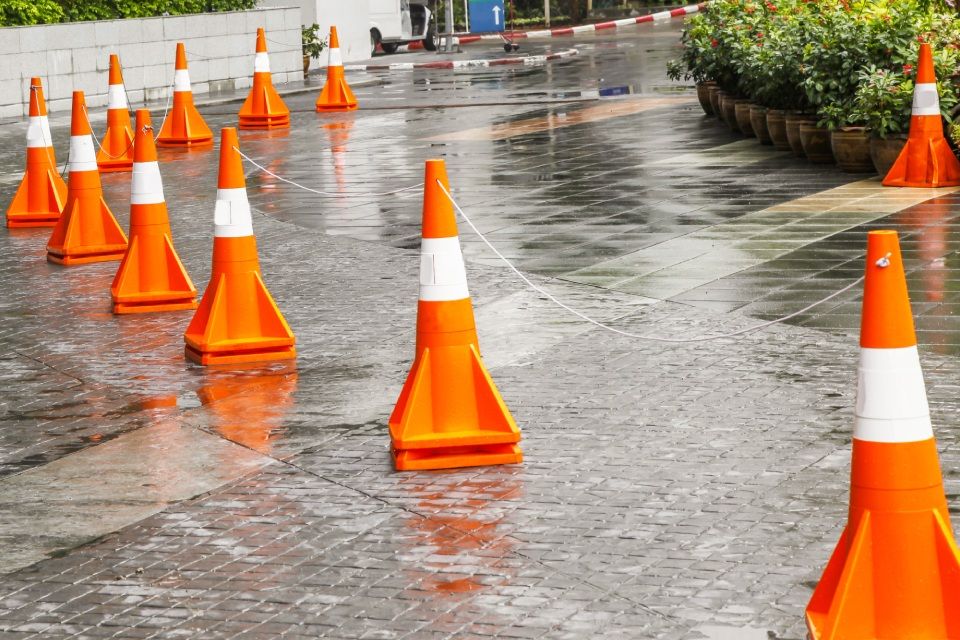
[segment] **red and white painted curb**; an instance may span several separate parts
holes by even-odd
[[[568,49],[559,52],[542,55],[532,55],[503,58],[463,60],[452,60],[417,63],[372,64],[368,65],[345,65],[345,71],[370,71],[401,70],[477,68],[516,65],[532,66],[578,55],[579,51],[575,49]]]

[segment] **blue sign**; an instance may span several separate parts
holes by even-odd
[[[469,0],[469,21],[470,31],[475,33],[482,32],[501,32],[505,31],[506,13],[504,5],[504,0]]]

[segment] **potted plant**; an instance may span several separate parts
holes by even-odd
[[[326,40],[319,37],[318,33],[320,28],[319,24],[315,23],[308,27],[304,25],[301,26],[303,61],[303,72],[305,77],[309,71],[310,59],[318,59],[321,53],[326,46]]]
[[[905,143],[905,132],[909,125],[912,107],[913,81],[903,74],[871,66],[861,72],[861,82],[855,97],[855,106],[869,133],[869,152],[874,167],[880,175],[886,175],[898,156]]]

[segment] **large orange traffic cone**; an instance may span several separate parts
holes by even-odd
[[[915,187],[943,187],[960,185],[960,163],[944,137],[931,45],[922,42],[920,48],[909,135],[907,142],[896,161],[884,179],[882,184],[886,186]]]
[[[173,245],[172,237],[149,113],[145,108],[136,111],[134,158],[131,192],[129,246],[111,286],[114,313],[122,314],[197,308],[196,290]]]
[[[326,111],[348,111],[357,109],[358,103],[344,76],[344,70],[336,26],[331,26],[329,40],[329,54],[326,83],[316,102],[316,108],[317,112]]]
[[[952,534],[935,441],[931,425],[897,234],[891,230],[869,232],[860,342],[861,347],[848,523],[805,612],[811,640],[837,640],[851,638],[900,638],[937,639],[960,638],[960,555]]]
[[[65,265],[121,260],[127,248],[127,238],[104,200],[90,126],[87,116],[83,91],[75,91],[73,95],[68,192],[67,202],[63,212],[52,233],[47,246],[47,257],[49,261]]]
[[[29,122],[27,132],[26,170],[18,189],[6,212],[6,227],[51,227],[55,225],[66,203],[67,187],[57,170],[54,150],[40,78],[35,77],[31,79],[29,102]]]
[[[213,262],[211,277],[199,307],[184,335],[186,357],[200,364],[230,364],[295,358],[294,336],[262,280],[242,165],[236,128],[223,128],[221,135],[220,160],[214,231]]]
[[[192,147],[213,144],[213,134],[194,105],[193,97],[184,44],[177,42],[176,49],[174,87],[172,107],[162,127],[156,142],[159,146],[170,147]]]
[[[452,205],[438,185],[438,181],[449,190],[444,161],[431,160],[426,163],[416,352],[415,359],[389,422],[393,457],[397,470],[435,469],[521,462],[520,432],[481,359],[472,308]]]
[[[285,128],[289,127],[289,110],[273,86],[271,76],[264,29],[259,27],[257,31],[256,52],[254,67],[253,85],[251,91],[239,112],[239,128],[244,130],[251,129],[264,129]]]
[[[132,129],[128,103],[118,54],[111,54],[109,76],[107,122],[107,128],[102,141],[102,145],[97,155],[97,162],[101,172],[118,172],[131,170],[133,163],[133,147],[134,137]]]

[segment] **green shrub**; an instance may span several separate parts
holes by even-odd
[[[208,12],[241,10],[253,8],[256,4],[255,0],[60,0],[0,0],[0,26],[6,26],[109,19],[151,17],[155,16],[191,14]]]
[[[27,25],[41,24],[61,21],[64,17],[64,13],[59,4],[53,0],[0,0],[0,26]]]

